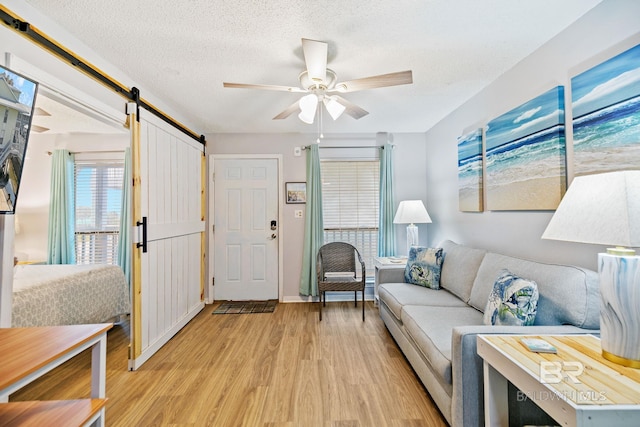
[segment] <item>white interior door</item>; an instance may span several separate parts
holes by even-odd
[[[278,210],[278,159],[216,159],[214,161],[214,252],[214,299],[219,300],[259,300],[278,299],[278,244],[280,228]]]

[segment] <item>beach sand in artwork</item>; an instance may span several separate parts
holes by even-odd
[[[566,188],[566,181],[564,177],[557,176],[553,177],[539,178],[496,186],[488,186],[487,191],[487,210],[555,210],[558,206]]]
[[[590,149],[582,149],[574,151],[574,176],[584,175],[622,170],[636,170],[640,169],[640,144],[635,145],[628,145],[621,147],[606,147],[608,148],[597,147]]]
[[[482,196],[481,192],[477,189],[461,188],[459,191],[459,210],[463,212],[482,212]]]

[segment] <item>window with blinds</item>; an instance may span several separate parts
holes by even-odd
[[[118,257],[117,253],[120,221],[124,163],[112,160],[106,161],[75,161],[75,251],[77,264],[91,264],[98,263],[117,264]]]
[[[379,206],[379,161],[326,161],[321,162],[323,217],[325,243],[337,241],[348,242],[357,248],[366,263],[367,277],[373,277],[373,259],[377,254],[377,245]]]

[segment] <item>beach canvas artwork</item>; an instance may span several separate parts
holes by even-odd
[[[574,167],[574,176],[621,170],[639,169],[640,165],[640,44],[576,76],[571,80],[572,94]]]
[[[483,167],[482,144],[482,130],[481,128],[463,135],[458,138],[458,176],[459,198],[459,210],[465,212],[479,212],[483,211],[483,194],[482,189]]]
[[[566,189],[566,156],[564,110],[564,87],[558,86],[510,111],[490,121],[487,126],[485,147],[487,210],[555,210],[559,203]]]

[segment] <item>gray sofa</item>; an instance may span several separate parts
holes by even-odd
[[[528,334],[592,333],[598,330],[600,302],[597,272],[573,266],[545,264],[498,254],[445,241],[439,247],[443,247],[444,257],[441,273],[441,290],[435,290],[404,282],[404,270],[392,270],[381,276],[378,288],[380,316],[447,421],[454,426],[480,426],[484,425],[482,359],[476,354],[476,335],[497,333]],[[506,268],[518,276],[536,281],[540,293],[534,326],[488,326],[483,324],[483,313],[489,294],[500,271]]]

